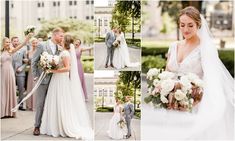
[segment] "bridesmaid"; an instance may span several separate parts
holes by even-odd
[[[33,77],[32,73],[31,64],[31,60],[36,50],[36,48],[38,44],[38,40],[36,38],[32,38],[30,41],[31,46],[30,50],[27,54],[29,60],[29,64],[28,65],[30,66],[28,74],[27,85],[27,93],[28,93],[33,89],[34,85]],[[35,108],[35,95],[32,95],[26,102],[26,107],[28,110],[32,110],[32,112]]]
[[[11,109],[15,107],[17,105],[16,94],[16,87],[15,76],[12,64],[12,58],[13,54],[24,46],[29,40],[33,33],[30,33],[30,34],[26,36],[25,41],[21,44],[19,45],[15,48],[10,47],[10,42],[9,38],[5,37],[3,38],[2,43],[2,47],[0,59],[1,63],[1,106],[1,118],[6,117],[15,117],[16,115],[16,113],[11,112]]]
[[[84,74],[83,67],[81,62],[81,58],[82,52],[88,50],[92,48],[88,48],[86,49],[81,47],[80,44],[81,46],[81,41],[80,39],[76,39],[74,43],[75,45],[76,50],[77,62],[78,71],[80,78],[82,86],[85,99],[86,103],[88,101],[88,97],[85,83]]]

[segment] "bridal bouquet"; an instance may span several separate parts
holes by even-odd
[[[39,65],[41,66],[44,71],[53,69],[57,69],[58,68],[59,60],[59,56],[48,54],[47,52],[43,52],[40,57],[40,60]]]
[[[126,125],[125,121],[122,119],[117,123],[120,128],[123,129]]]
[[[35,26],[29,25],[31,26],[27,26],[25,31],[24,32],[25,35],[28,35],[30,33],[34,33],[34,30],[37,28]]]
[[[113,46],[116,48],[118,48],[120,45],[120,40],[116,40],[113,42]]]
[[[187,111],[191,112],[194,105],[195,105],[201,101],[203,94],[203,81],[196,75],[192,73],[182,74],[184,75],[178,75],[178,74],[166,71],[163,71],[159,69],[154,68],[149,70],[147,74],[148,92],[148,96],[144,99],[146,103],[152,103],[154,107],[158,108],[162,108],[174,110]]]

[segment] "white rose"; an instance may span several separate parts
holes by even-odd
[[[53,56],[53,59],[56,65],[59,63],[59,57],[57,56]]]
[[[149,71],[147,73],[147,79],[152,80],[153,75],[154,76],[157,76],[159,74],[160,70],[155,68],[151,68],[153,69],[149,69]]]
[[[168,92],[168,93],[173,90],[173,89],[175,85],[175,81],[173,80],[168,79],[166,80],[161,81],[161,85],[162,91]]]
[[[191,82],[186,78],[188,77],[181,77],[180,81],[178,81],[182,84],[183,88],[182,86],[182,91],[187,92],[185,91],[189,91],[192,87],[192,85]]]
[[[191,98],[189,101],[191,104],[194,102],[194,99]]]
[[[174,95],[174,96],[176,99],[176,100],[180,101],[184,99],[185,97],[186,99],[186,94],[181,91],[182,90],[177,90]]]
[[[153,84],[156,88],[159,84],[160,82],[158,79],[154,79]]]
[[[198,87],[203,87],[203,81],[201,79],[197,79],[192,82],[195,83],[195,85],[200,86]]]
[[[165,96],[161,95],[160,98],[163,103],[168,103],[168,100]]]
[[[161,73],[160,72],[159,77],[161,80],[172,79],[175,77],[175,74],[171,72],[165,71]]]

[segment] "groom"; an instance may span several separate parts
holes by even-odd
[[[108,68],[108,63],[110,59],[110,66],[113,67],[114,67],[113,64],[113,60],[114,48],[113,43],[116,39],[116,38],[115,34],[117,30],[116,29],[115,27],[112,27],[112,31],[108,32],[106,35],[105,39],[105,43],[107,47],[107,52],[106,63],[105,68]]]
[[[38,65],[40,59],[40,55],[44,52],[48,52],[50,54],[55,55],[59,55],[59,50],[58,48],[59,46],[62,42],[64,34],[63,30],[60,28],[56,28],[52,31],[52,35],[51,39],[41,43],[42,44],[39,44],[33,56],[32,63],[32,71],[34,79],[35,82],[39,77],[43,71]],[[34,128],[33,134],[37,136],[41,134],[40,133],[41,120],[43,112],[45,100],[47,93],[48,88],[52,74],[48,74],[43,80],[37,90],[36,99],[36,107],[35,126],[35,130]]]
[[[125,99],[126,102],[124,106],[124,113],[125,119],[127,126],[128,132],[126,136],[127,139],[131,137],[131,128],[130,123],[131,125],[131,119],[133,118],[134,114],[134,107],[132,103],[130,102],[131,98],[130,96],[126,96]]]

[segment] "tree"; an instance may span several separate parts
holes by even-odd
[[[40,37],[44,39],[45,41],[48,37],[48,33],[49,35],[50,33],[54,28],[59,27],[63,29],[66,32],[70,34],[75,38],[78,38],[82,40],[84,44],[91,44],[94,42],[93,39],[93,25],[90,23],[83,21],[72,19],[52,19],[54,20],[49,20],[43,21],[41,22],[42,26],[41,25],[41,30],[38,32],[37,37]]]
[[[120,27],[123,32],[130,32],[131,30],[131,21],[132,13],[135,19],[135,32],[139,32],[141,27],[140,25],[141,19],[141,4],[139,0],[137,1],[133,1],[134,7],[134,9],[132,9],[132,1],[126,1],[118,0],[112,12],[112,21],[110,22],[111,26],[116,26]]]
[[[136,106],[136,90],[140,90],[141,86],[141,81],[140,72],[138,71],[128,71],[126,72],[120,72],[119,79],[117,82],[117,89],[115,93],[116,98],[118,98],[122,100],[123,101],[125,101],[125,96],[134,96],[134,109]]]

